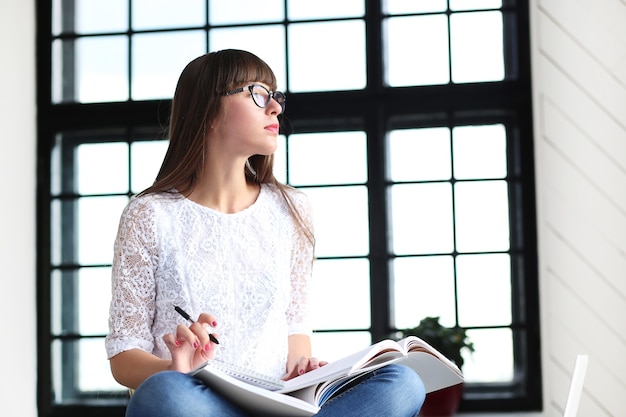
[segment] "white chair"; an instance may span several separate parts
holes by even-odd
[[[573,375],[571,381],[565,409],[563,417],[576,417],[584,382],[588,363],[588,355],[577,355]]]

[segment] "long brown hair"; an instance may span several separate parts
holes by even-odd
[[[220,112],[224,93],[247,82],[256,81],[266,84],[274,91],[277,87],[276,77],[270,67],[256,55],[242,50],[228,49],[205,54],[191,61],[184,69],[180,75],[172,102],[168,131],[169,145],[160,169],[154,183],[139,194],[176,191],[185,196],[190,194],[196,186],[199,175],[203,168],[206,149],[205,144],[207,129]],[[251,183],[267,183],[276,185],[285,199],[293,219],[309,240],[313,243],[313,234],[310,226],[305,224],[301,215],[295,207],[288,192],[290,187],[277,181],[273,173],[273,155],[254,155],[249,158],[245,168],[246,182]]]

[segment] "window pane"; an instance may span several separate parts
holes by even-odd
[[[57,40],[53,42],[52,97],[54,103],[78,101],[84,103],[120,101],[128,100],[128,40],[126,36],[103,36],[99,37],[78,38],[75,42]],[[73,61],[68,64],[65,59],[68,56],[73,57]]]
[[[289,45],[289,90],[296,92],[323,91],[333,91],[359,89],[366,87],[365,36],[365,26],[363,20],[347,21],[293,24],[288,27]]]
[[[77,342],[78,352],[77,351],[78,364],[78,386],[81,391],[122,390],[124,394],[128,395],[127,388],[120,385],[112,378],[109,364],[107,360],[103,360],[102,347],[104,343],[103,339],[98,338],[96,339],[83,339]]]
[[[425,257],[415,257],[397,258],[393,260],[392,265],[393,277],[392,281],[393,311],[394,315],[392,323],[398,329],[412,328],[418,325],[421,319],[428,316],[440,316],[442,325],[451,326],[455,325],[454,271],[453,260],[452,256],[429,256]]]
[[[63,15],[64,11],[61,4],[62,0],[52,0],[51,13],[51,34],[54,36],[58,35],[63,29]]]
[[[51,321],[53,334],[58,335],[65,333],[77,333],[81,335],[104,335],[108,333],[108,314],[110,298],[111,274],[111,267],[99,267],[97,268],[82,268],[70,271],[60,270],[54,270],[51,276],[52,295],[51,299],[52,307]],[[113,252],[111,243],[110,257],[112,258]]]
[[[505,178],[507,174],[506,132],[504,126],[500,125],[453,127],[454,167],[454,176],[458,179],[472,179]]]
[[[63,189],[63,172],[65,165],[62,159],[63,157],[62,153],[63,149],[62,142],[63,144],[64,135],[58,133],[55,137],[55,145],[51,148],[50,161],[50,195],[58,195]]]
[[[447,4],[446,0],[421,0],[417,1],[413,0],[383,0],[383,8],[386,14],[392,14],[424,13],[433,12],[442,12],[447,10]]]
[[[455,184],[455,215],[457,238],[457,248],[458,252],[505,251],[510,249],[509,230],[508,190],[506,181],[484,181],[480,182],[460,182]]]
[[[77,311],[78,330],[81,335],[104,335],[108,333],[108,316],[111,288],[111,267],[100,267],[98,268],[81,268],[79,271],[79,279]],[[108,258],[112,259],[113,255],[112,242],[110,242],[110,248]]]
[[[77,186],[76,191],[81,194],[125,193],[128,189],[128,144],[119,142],[112,142],[108,143],[91,143],[79,145],[76,150],[76,176]]]
[[[506,254],[489,254],[485,255],[461,255],[457,257],[457,277],[459,312],[459,326],[487,326],[510,325],[512,321],[511,310],[511,271],[510,256]]]
[[[133,11],[132,12],[132,26],[134,30],[177,28],[194,27],[204,26],[206,13],[205,4],[205,0],[187,0],[183,1],[171,0],[132,0]]]
[[[86,34],[109,32],[125,32],[128,28],[128,0],[109,0],[105,1],[82,0],[75,0],[75,33]],[[63,28],[66,30],[71,30],[71,28]]]
[[[413,254],[450,253],[454,250],[453,239],[452,216],[452,200],[451,185],[447,183],[435,183],[431,184],[401,184],[391,186],[391,199],[390,203],[391,209],[392,246],[394,254]]]
[[[364,349],[372,343],[370,332],[362,332],[313,333],[312,338],[313,356],[325,361],[334,361],[340,359],[361,349]]]
[[[127,75],[128,59],[128,39],[124,36],[111,36],[107,37],[79,38],[76,42],[76,82],[75,87],[77,88],[76,99],[82,103],[93,102],[120,101],[128,99],[128,79]]]
[[[464,359],[463,373],[466,382],[509,382],[513,380],[514,371],[513,366],[513,348],[512,344],[513,338],[512,333],[510,329],[484,329],[480,330],[467,330],[468,337],[474,345],[475,352],[471,353],[467,352],[462,352]]]
[[[70,79],[65,77],[66,74],[63,73],[64,63],[63,57],[66,49],[69,48],[73,48],[74,44],[72,41],[53,40],[51,48],[51,59],[52,63],[51,68],[51,99],[53,104],[57,104],[63,102],[64,100],[71,101],[74,99],[74,93],[75,89],[73,83],[69,83]],[[67,91],[68,83],[70,88],[69,92]]]
[[[384,29],[386,35],[383,40],[384,44],[386,68],[386,82],[391,87],[401,86],[445,84],[449,82],[449,71],[447,17],[443,15],[398,17],[386,19]]]
[[[286,141],[286,137],[283,135],[279,135],[277,139],[277,148],[274,153],[273,166],[273,171],[275,178],[279,181],[283,183],[287,183],[287,162]]]
[[[332,256],[365,256],[369,253],[368,199],[366,186],[349,186],[343,187],[309,188],[304,190],[310,198],[313,207],[314,225],[316,240],[315,252],[317,257]]]
[[[458,83],[493,81],[500,81],[504,79],[503,32],[502,12],[478,12],[476,13],[466,13],[452,14],[450,18],[451,37],[452,81]]]
[[[251,23],[278,22],[283,20],[285,15],[284,10],[284,0],[239,0],[235,1],[229,0],[209,0],[209,17],[211,25],[221,25]]]
[[[175,87],[181,72],[190,61],[206,52],[206,38],[205,31],[193,31],[140,34],[133,36],[132,63],[132,99],[139,100],[169,98],[173,97]]]
[[[465,10],[492,9],[502,8],[502,0],[449,0],[450,5],[450,9],[454,11]]]
[[[290,184],[297,185],[315,185],[365,183],[367,179],[366,137],[364,132],[332,132],[328,133],[296,134],[289,137],[289,174]],[[320,169],[320,163],[324,164],[324,169]]]
[[[107,197],[86,197],[69,200],[53,200],[51,204],[51,255],[53,264],[70,263],[77,263],[84,265],[111,264],[113,245],[118,226],[119,217],[128,200],[127,196],[109,196]]]
[[[77,325],[74,319],[75,314],[65,314],[63,307],[73,306],[73,299],[66,300],[66,294],[70,293],[70,298],[74,293],[73,288],[77,286],[77,270],[72,270],[68,271],[62,270],[54,270],[51,274],[51,312],[50,316],[51,332],[54,335],[59,335],[65,333],[77,333]]]
[[[52,345],[52,370],[54,377],[52,387],[55,402],[60,403],[64,401],[72,402],[83,399],[86,393],[97,391],[100,396],[102,391],[117,391],[120,399],[128,399],[128,389],[120,385],[113,379],[108,361],[103,358],[103,339],[98,337],[93,339],[83,339],[76,341],[66,340],[68,341],[55,340]],[[107,393],[107,399],[111,394]],[[70,360],[75,361],[70,364]]]
[[[238,27],[234,28],[212,29],[209,33],[209,46],[211,51],[215,51],[225,49],[241,49],[253,53],[266,62],[274,72],[277,79],[278,89],[282,91],[286,89],[287,85],[286,79],[285,36],[285,30],[283,25],[268,25],[266,26]]]
[[[389,132],[388,139],[390,179],[394,181],[418,181],[449,180],[451,176],[450,132],[448,128],[431,128],[427,129],[412,129],[396,130]]]
[[[340,1],[332,0],[317,0],[314,2],[298,0],[288,0],[288,16],[289,20],[319,19],[332,18],[359,17],[364,15],[365,9],[364,4],[364,0],[344,0]]]
[[[56,196],[62,193],[81,193],[85,194],[100,193],[127,192],[127,177],[128,152],[126,143],[120,141],[125,139],[125,133],[116,129],[110,129],[105,131],[91,132],[86,133],[81,131],[57,133],[51,155],[50,179],[51,187],[51,194]],[[118,175],[117,170],[121,171],[122,175]],[[102,158],[99,157],[102,150]],[[90,142],[84,143],[85,139]]]
[[[128,202],[128,198],[124,196],[116,196],[114,197],[88,197],[79,199],[77,207],[78,212],[76,217],[77,225],[77,242],[79,242],[77,249],[77,262],[83,265],[98,264],[111,264],[113,245],[117,230],[120,216],[124,207]]]
[[[314,265],[314,270],[312,284],[311,316],[313,320],[313,328],[326,330],[339,329],[366,329],[370,327],[369,262],[365,259],[343,259],[339,260],[317,260]]]
[[[74,213],[76,203],[76,199],[70,200],[62,200],[54,199],[51,201],[50,226],[50,231],[51,235],[50,244],[50,248],[51,264],[57,265],[64,262],[69,263],[74,263],[75,259],[74,246],[74,242],[68,242],[73,238],[71,232],[73,231]],[[69,233],[68,238],[64,240],[64,233]]]
[[[162,163],[164,157],[168,146],[168,140],[156,140],[154,141],[147,141],[135,142],[131,144],[131,189],[133,193],[137,193],[152,185],[155,180]]]

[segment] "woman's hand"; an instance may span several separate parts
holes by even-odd
[[[199,317],[198,320],[188,327],[182,324],[177,326],[175,334],[170,333],[163,336],[164,341],[171,353],[172,359],[171,369],[182,372],[188,372],[208,361],[214,358],[216,351],[217,345],[209,339],[209,333],[217,324],[215,317],[206,313],[202,313]]]
[[[314,357],[305,357],[303,356],[290,366],[286,374],[280,379],[288,380],[318,368],[324,366],[329,362],[325,361],[321,361]]]

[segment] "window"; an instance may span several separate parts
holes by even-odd
[[[314,288],[315,324],[314,344],[316,356],[331,360],[418,323],[424,316],[440,316],[444,324],[466,328],[477,350],[465,360],[466,389],[461,407],[462,411],[533,410],[541,406],[529,53],[528,4],[512,0],[434,0],[415,2],[399,0],[357,0],[304,2],[296,0],[188,0],[183,3],[170,0],[54,0],[41,2],[38,11],[39,167],[38,179],[39,405],[40,415],[122,415],[127,392],[111,378],[103,346],[107,323],[112,246],[121,210],[131,196],[152,183],[166,149],[165,134],[169,103],[179,74],[188,61],[208,51],[226,48],[247,49],[269,62],[289,100],[275,165],[276,177],[306,192],[314,203],[317,241]]]

